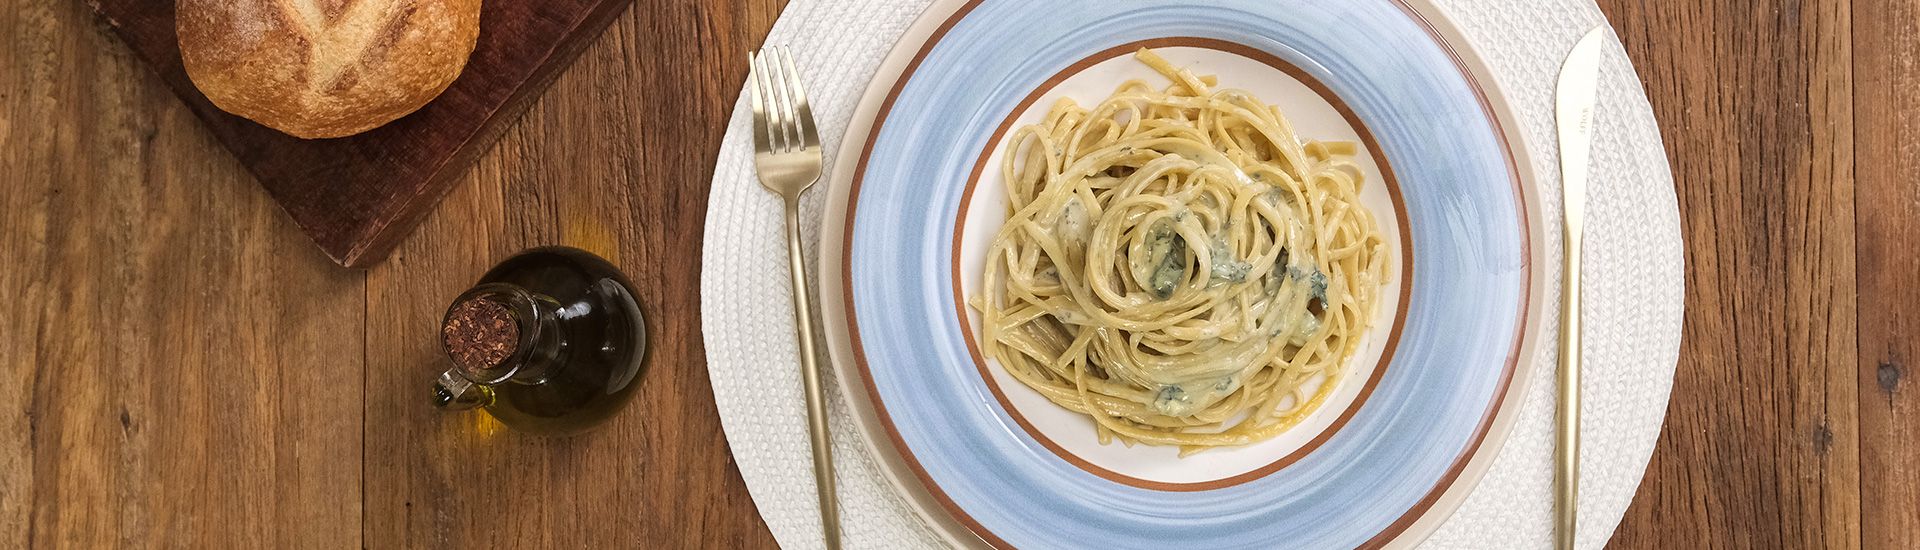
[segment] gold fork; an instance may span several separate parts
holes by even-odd
[[[823,154],[811,110],[799,74],[786,47],[762,49],[750,59],[756,171],[763,186],[784,199],[787,240],[796,327],[809,419],[809,432],[825,546],[834,550],[840,547],[839,524],[825,400],[814,345],[814,333],[799,230],[799,197],[818,180],[822,170]]]

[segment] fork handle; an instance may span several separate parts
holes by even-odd
[[[820,371],[814,347],[814,330],[811,314],[811,299],[807,290],[807,280],[800,238],[798,197],[788,197],[785,201],[786,232],[793,292],[793,303],[803,383],[805,389],[812,454],[824,541],[827,548],[836,550],[840,548],[840,534],[830,436],[827,421],[828,416]]]

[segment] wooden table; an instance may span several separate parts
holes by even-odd
[[[0,0],[0,293],[7,305],[0,317],[0,547],[148,545],[199,547],[767,547],[773,544],[729,456],[706,379],[696,294],[707,184],[724,123],[745,73],[741,61],[774,22],[781,0],[660,1],[626,13],[463,180],[425,225],[387,261],[365,272],[338,269],[309,244],[182,105],[74,0]],[[1920,12],[1912,1],[1603,0],[1646,83],[1675,169],[1689,264],[1684,342],[1666,427],[1637,498],[1613,540],[1615,546],[1769,548],[1920,548],[1920,372],[1920,254]],[[425,405],[427,382],[438,369],[433,333],[440,308],[494,261],[522,247],[557,242],[609,255],[638,281],[655,329],[651,367],[634,409],[591,436],[555,440],[515,436],[479,414],[443,415]]]

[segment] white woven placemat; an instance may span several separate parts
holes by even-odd
[[[1663,422],[1679,345],[1684,268],[1677,207],[1668,164],[1651,109],[1623,50],[1612,40],[1603,67],[1587,244],[1583,457],[1581,489],[1580,547],[1599,547],[1610,536],[1633,497]],[[709,199],[701,290],[703,328],[713,390],[731,450],[760,513],[783,548],[821,547],[792,320],[779,199],[762,189],[752,175],[749,113],[737,103],[718,157]],[[1591,0],[1435,0],[1484,58],[1536,146],[1531,160],[1543,189],[1553,297],[1559,293],[1559,202],[1552,94],[1560,60],[1583,31],[1604,21]],[[1486,476],[1452,517],[1425,542],[1429,548],[1543,548],[1550,544],[1554,345],[1543,345],[1526,366],[1535,370],[1515,428]],[[801,63],[830,160],[874,69],[930,0],[791,0],[766,41],[790,46]],[[844,396],[833,391],[830,401],[845,543],[850,548],[912,548],[938,545],[936,536],[892,489],[862,443]],[[813,274],[824,190],[814,190],[804,201],[802,228]],[[1558,318],[1557,303],[1548,307],[1549,318]]]

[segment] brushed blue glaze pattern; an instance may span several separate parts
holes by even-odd
[[[1203,548],[1270,547],[1331,548],[1363,544],[1412,509],[1463,455],[1501,386],[1525,295],[1524,232],[1503,143],[1465,76],[1422,26],[1389,0],[1225,0],[1199,6],[1156,1],[987,1],[955,25],[932,49],[897,97],[871,152],[852,217],[849,282],[861,345],[881,402],[910,451],[941,491],[991,534],[1019,547]],[[951,294],[952,234],[967,175],[990,135],[1022,98],[1059,70],[1095,52],[1140,39],[1187,35],[1232,41],[1266,51],[1302,68],[1343,98],[1375,136],[1401,182],[1415,258],[1406,326],[1392,362],[1372,396],[1340,432],[1316,451],[1275,474],[1236,486],[1201,492],[1162,492],[1118,484],[1085,472],[1043,448],[1002,410],[971,363]]]

